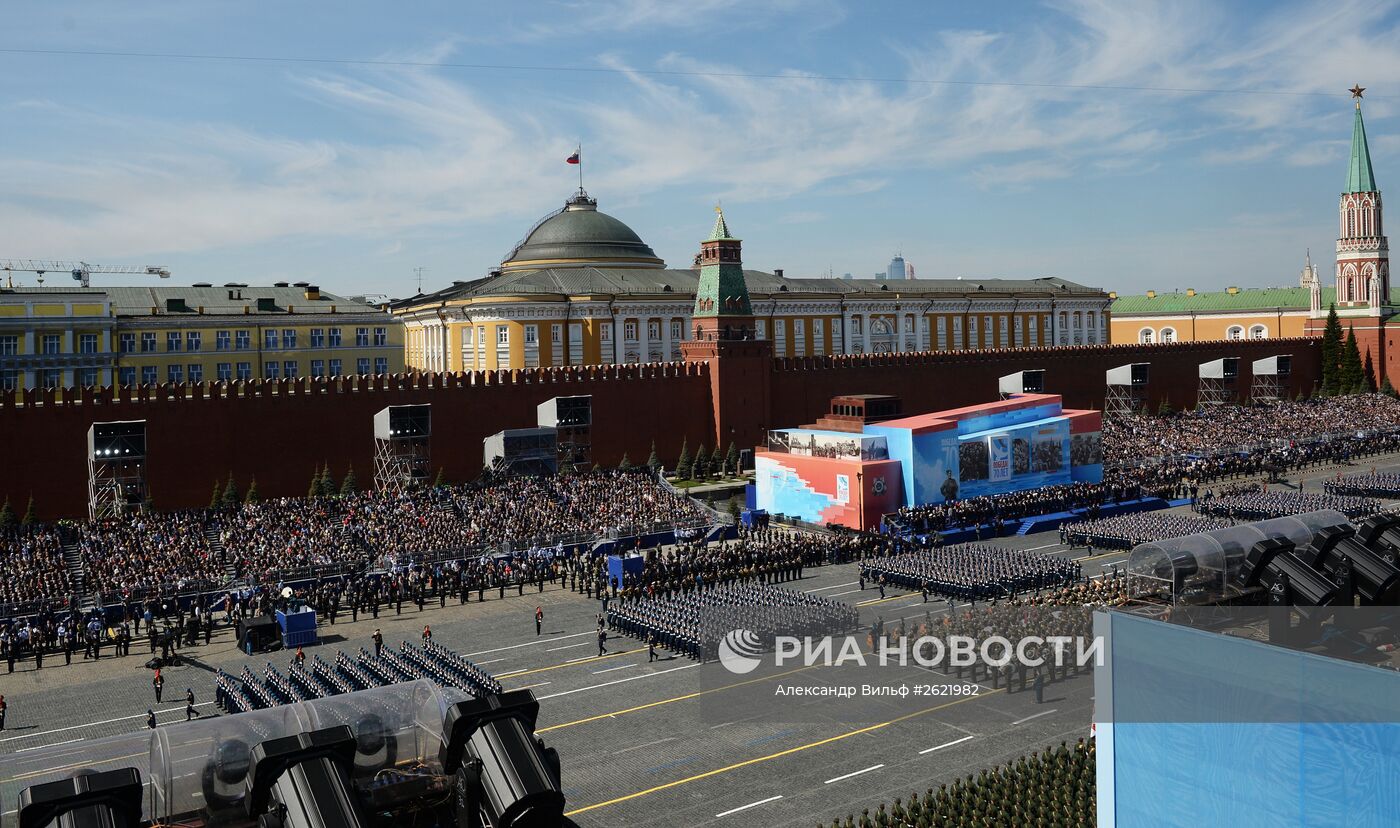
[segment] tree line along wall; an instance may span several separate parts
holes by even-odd
[[[579,367],[307,380],[258,381],[112,389],[43,390],[0,393],[0,496],[21,513],[31,494],[42,519],[85,517],[87,484],[86,432],[94,421],[146,420],[149,489],[158,510],[207,506],[213,484],[233,473],[240,491],[255,477],[262,497],[304,496],[315,470],[328,462],[337,481],[352,467],[362,488],[371,485],[374,413],[388,405],[432,404],[432,467],[454,483],[476,478],[482,467],[482,439],[503,429],[534,426],[538,404],[556,396],[593,396],[592,457],[603,466],[615,466],[625,453],[636,465],[646,462],[653,440],[663,464],[674,465],[684,439],[693,453],[702,441],[711,451],[727,449],[727,437],[716,440],[716,422],[736,422],[740,445],[759,441],[764,429],[808,424],[828,410],[832,396],[873,392],[901,396],[906,413],[920,413],[995,400],[998,377],[1020,370],[1044,368],[1046,391],[1063,395],[1068,408],[1102,408],[1105,370],[1134,361],[1152,364],[1147,404],[1155,412],[1164,399],[1177,409],[1195,405],[1199,364],[1226,356],[1240,356],[1239,398],[1249,399],[1252,360],[1284,353],[1294,357],[1289,396],[1312,394],[1321,376],[1318,341],[1298,339],[790,358],[745,367],[744,378],[768,385],[736,400],[715,399],[710,368],[706,363]],[[715,413],[727,403],[731,409],[723,420]]]
[[[484,438],[503,429],[535,426],[537,405],[556,396],[592,395],[592,457],[605,466],[617,466],[625,451],[636,465],[645,463],[654,439],[660,458],[673,465],[684,437],[700,439],[713,432],[707,364],[670,364],[610,366],[304,380],[258,381],[112,389],[48,390],[0,394],[0,502],[7,498],[21,515],[31,494],[41,519],[87,517],[87,430],[94,421],[145,420],[147,424],[147,485],[157,510],[199,508],[208,505],[212,486],[232,473],[241,492],[254,477],[262,498],[305,495],[315,470],[328,462],[337,482],[353,467],[359,486],[368,489],[373,480],[373,414],[389,405],[432,404],[431,471],[453,482],[473,480],[482,469]]]

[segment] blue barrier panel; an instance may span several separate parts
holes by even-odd
[[[318,639],[316,628],[317,621],[315,611],[305,606],[301,610],[289,613],[280,610],[276,611],[276,620],[282,632],[284,646],[291,647],[317,643]]]
[[[608,576],[611,583],[619,584],[623,583],[624,575],[629,574],[640,577],[644,567],[644,556],[634,554],[624,556],[610,555],[607,562],[608,568]]]

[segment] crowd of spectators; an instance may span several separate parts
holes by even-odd
[[[988,828],[1004,826],[1045,826],[1049,828],[1076,828],[1096,825],[1096,780],[1095,741],[1080,739],[1073,747],[1062,741],[1059,747],[1021,756],[1018,760],[940,786],[937,790],[930,788],[923,794],[911,793],[907,799],[897,798],[891,806],[881,803],[874,812],[864,809],[860,815],[850,814],[843,820],[833,819],[829,828]]]
[[[62,540],[56,527],[41,526],[18,526],[0,531],[0,570],[6,574],[0,581],[0,604],[18,602],[30,602],[48,598],[67,598],[72,592],[71,580],[63,558]]]
[[[1381,502],[1372,498],[1336,494],[1324,492],[1258,491],[1247,493],[1203,498],[1197,501],[1195,508],[1200,514],[1242,521],[1255,521],[1321,510],[1335,510],[1352,519],[1363,518],[1380,512]]]
[[[196,512],[147,513],[126,517],[105,519],[78,526],[76,544],[83,561],[84,585],[87,590],[99,593],[107,600],[156,586],[177,590],[202,589],[217,585],[225,579],[225,563],[212,550],[206,532],[208,526],[204,514]]]
[[[943,548],[912,551],[866,560],[860,566],[861,578],[883,585],[890,584],[931,594],[972,601],[1014,596],[1018,593],[1071,583],[1080,578],[1080,564],[1065,559],[998,547],[969,544],[962,544]]]
[[[434,487],[411,492],[355,492],[336,497],[281,498],[250,502],[236,507],[168,513],[149,512],[83,523],[65,530],[49,525],[15,527],[0,533],[0,558],[8,577],[0,581],[0,605],[46,601],[67,603],[75,589],[63,557],[64,540],[75,545],[84,576],[83,588],[105,604],[155,592],[192,592],[218,588],[232,578],[255,584],[274,582],[288,576],[418,566],[426,559],[461,558],[449,574],[476,573],[473,583],[495,585],[506,572],[514,583],[523,568],[533,577],[540,555],[508,554],[547,543],[552,546],[671,525],[702,526],[713,520],[714,514],[642,471],[537,478],[512,478],[485,485]]]
[[[1048,486],[991,496],[986,496],[901,508],[894,520],[904,528],[920,533],[945,531],[974,526],[991,525],[1024,517],[1078,509],[1092,509],[1103,504],[1135,499],[1141,496],[1140,487],[1134,483],[1114,480],[1102,483],[1085,482]]]
[[[1132,465],[1194,457],[1201,458],[1228,453],[1252,453],[1313,442],[1326,437],[1353,438],[1364,432],[1400,430],[1400,400],[1381,394],[1334,396],[1253,406],[1221,406],[1167,415],[1130,414],[1106,417],[1103,424],[1103,446],[1107,465]]]
[[[1221,529],[1233,525],[1230,520],[1208,517],[1198,517],[1171,512],[1147,512],[1121,515],[1106,518],[1083,520],[1061,526],[1061,542],[1073,546],[1089,546],[1113,549],[1129,549],[1139,544]]]
[[[466,524],[464,543],[486,545],[548,543],[578,537],[620,536],[661,526],[702,524],[711,518],[709,513],[686,496],[659,483],[651,474],[639,472],[599,472],[587,475],[524,477],[485,487],[463,487],[452,490],[452,502]]]
[[[276,571],[342,563],[363,557],[363,549],[346,530],[346,520],[341,513],[345,505],[332,498],[282,498],[243,505],[231,513],[218,516],[219,534],[223,548],[233,565],[235,578],[263,578]]]

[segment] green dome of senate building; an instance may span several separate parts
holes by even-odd
[[[505,258],[501,265],[502,272],[571,267],[623,267],[664,268],[664,263],[646,243],[629,227],[618,219],[598,211],[596,201],[580,190],[559,210],[542,219]]]

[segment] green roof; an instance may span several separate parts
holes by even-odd
[[[1344,193],[1376,192],[1376,188],[1359,100],[1355,108],[1354,124],[1347,178]]]
[[[1309,289],[1300,287],[1286,288],[1265,288],[1242,289],[1233,294],[1226,292],[1200,292],[1190,297],[1185,292],[1158,293],[1153,299],[1143,295],[1118,297],[1112,302],[1111,311],[1117,317],[1147,314],[1178,314],[1194,312],[1213,313],[1240,311],[1306,310],[1310,308]],[[1325,308],[1335,301],[1335,288],[1326,287],[1321,290],[1321,303]],[[1393,305],[1400,297],[1400,289],[1392,290],[1391,301]]]
[[[1195,311],[1201,314],[1220,314],[1233,311],[1307,311],[1310,307],[1307,287],[1244,287],[1237,294],[1222,290],[1217,293],[1198,293],[1194,297],[1181,293],[1160,293],[1151,298],[1143,296],[1119,296],[1109,308],[1115,317],[1127,317],[1131,315],[1186,314]],[[1337,301],[1337,287],[1322,287],[1322,308]],[[1392,291],[1386,304],[1398,304],[1396,291]]]
[[[709,241],[722,240],[728,240],[733,239],[725,222],[721,207],[716,207],[716,220]]]

